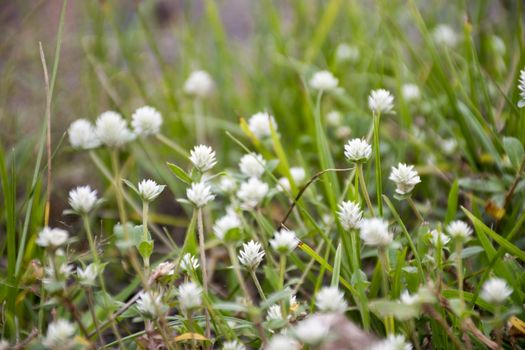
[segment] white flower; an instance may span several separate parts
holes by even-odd
[[[188,283],[181,284],[178,289],[178,298],[180,305],[182,309],[187,310],[193,309],[201,306],[202,300],[202,288],[196,284],[192,282],[186,282]]]
[[[229,231],[233,229],[241,227],[241,222],[238,216],[234,213],[228,213],[216,221],[213,227],[214,234],[220,239],[222,240]]]
[[[369,144],[365,139],[355,138],[356,139],[349,140],[344,147],[344,154],[348,161],[355,163],[362,163],[367,161],[370,157],[372,150],[371,146]]]
[[[468,225],[468,224],[463,221],[459,220],[455,220],[455,221],[450,222],[446,229],[446,230],[451,238],[463,240],[467,240],[471,236],[473,232],[472,230]]]
[[[238,257],[240,262],[249,269],[253,270],[257,268],[264,258],[265,252],[262,247],[260,243],[252,240],[252,241],[243,244],[242,250],[240,252]]]
[[[138,185],[138,192],[141,198],[145,201],[150,202],[157,198],[162,192],[164,190],[165,186],[166,185],[159,185],[154,181],[150,179],[145,179],[147,180],[142,180]]]
[[[42,247],[58,247],[66,242],[69,236],[68,232],[62,229],[56,228],[45,227],[39,234],[38,238],[36,241],[37,244]]]
[[[300,341],[309,345],[318,345],[324,341],[328,337],[330,329],[328,323],[323,321],[318,318],[314,318],[310,317],[300,322],[293,330],[293,332]]]
[[[359,58],[359,50],[357,47],[348,45],[347,43],[342,43],[337,46],[337,47],[335,55],[336,56],[336,60],[342,62],[348,61],[353,62],[357,61]]]
[[[420,178],[418,174],[413,165],[407,165],[400,162],[397,167],[392,167],[392,171],[390,175],[389,179],[395,183],[397,187],[396,192],[401,195],[405,195],[410,193],[414,189],[415,185],[421,182]]]
[[[259,139],[271,136],[271,126],[277,133],[277,125],[274,117],[266,112],[260,112],[251,116],[248,122],[248,126],[250,131]]]
[[[239,166],[241,172],[245,175],[249,177],[254,177],[258,178],[261,177],[265,170],[266,161],[264,159],[260,154],[251,153],[245,155],[240,159]]]
[[[99,146],[100,142],[96,134],[95,128],[92,123],[85,119],[78,119],[71,124],[68,130],[68,134],[70,143],[74,148],[87,149],[91,149]]]
[[[362,219],[362,211],[359,204],[355,202],[351,201],[342,201],[339,206],[339,210],[338,214],[341,224],[345,230],[350,230],[356,228],[358,228],[360,223]]]
[[[73,338],[75,334],[75,328],[73,324],[63,319],[59,319],[49,324],[47,331],[46,336],[43,340],[42,344],[48,348],[53,349],[59,350],[67,349],[71,347],[73,342]]]
[[[294,231],[283,229],[275,233],[274,238],[270,241],[271,247],[281,254],[287,254],[293,251],[298,245],[299,241]]]
[[[97,266],[93,263],[89,265],[84,269],[80,268],[82,267],[77,267],[77,276],[81,285],[88,286],[94,286],[95,284],[95,278],[96,280],[98,274],[98,270]]]
[[[391,334],[385,339],[376,343],[371,347],[367,350],[412,350],[412,345],[406,342],[403,335],[393,335]]]
[[[224,342],[222,349],[223,350],[246,350],[246,347],[242,344],[237,341],[238,340],[232,340],[234,341],[230,341]]]
[[[341,125],[342,121],[343,118],[341,113],[338,111],[334,110],[327,113],[325,119],[326,117],[327,124],[333,126],[333,127],[337,127]]]
[[[500,304],[505,302],[508,297],[512,294],[513,290],[508,285],[506,281],[500,278],[491,278],[483,284],[482,289],[480,295],[482,299],[490,303],[495,303]]]
[[[338,79],[334,77],[332,73],[328,71],[320,71],[315,73],[310,80],[309,83],[312,88],[316,90],[330,90],[335,89],[338,85]]]
[[[188,273],[194,271],[196,271],[199,267],[199,260],[191,254],[190,253],[186,253],[182,258],[180,262],[180,266],[182,270]]]
[[[211,189],[209,185],[203,182],[199,182],[197,183],[192,183],[191,188],[187,189],[187,196],[188,200],[192,202],[195,206],[199,208],[205,206],[208,202],[213,201],[215,197],[211,191]]]
[[[194,147],[192,151],[190,151],[190,156],[189,158],[193,165],[201,172],[205,172],[211,169],[217,164],[215,151],[209,146],[203,145],[199,145]]]
[[[189,77],[186,81],[184,85],[184,92],[190,95],[200,98],[204,98],[210,95],[214,88],[214,83],[212,77],[206,71],[198,70],[191,73]]]
[[[275,321],[282,320],[283,317],[280,305],[276,304],[272,305],[268,308],[268,309],[266,317],[266,321]]]
[[[419,299],[417,293],[412,295],[410,293],[408,290],[406,290],[402,292],[400,296],[400,302],[406,305],[410,305],[409,306],[419,303]]]
[[[132,115],[132,119],[131,124],[136,135],[142,136],[146,136],[158,134],[163,121],[162,115],[155,108],[148,106],[144,106],[137,109]]]
[[[525,68],[520,71],[520,76],[519,81],[518,88],[520,92],[519,95],[520,95],[520,99],[517,104],[519,108],[521,108],[525,107]]]
[[[433,230],[430,232],[431,238],[430,236],[430,241],[433,245],[437,247],[438,246],[438,242],[439,240],[442,247],[446,245],[450,240],[450,237],[441,232],[437,230]]]
[[[401,89],[403,98],[408,102],[412,101],[417,100],[420,98],[420,91],[418,86],[414,84],[404,84]]]
[[[167,311],[167,306],[163,304],[162,299],[162,295],[157,293],[151,292],[141,292],[137,301],[136,302],[137,310],[144,316],[149,318],[153,318],[157,317],[161,315]]]
[[[166,261],[161,263],[156,267],[154,271],[154,275],[158,277],[170,276],[174,274],[175,266],[176,265],[172,262],[170,261]]]
[[[348,138],[352,133],[352,132],[351,128],[345,125],[337,128],[335,133],[337,138],[341,140],[348,139]]]
[[[445,24],[439,24],[432,32],[432,36],[436,44],[443,46],[452,48],[456,45],[458,41],[458,37],[454,30],[449,26]]]
[[[45,286],[50,290],[54,292],[61,288],[65,288],[65,282],[69,277],[72,274],[74,266],[70,264],[62,263],[58,268],[58,272],[55,272],[54,264],[48,265],[50,266],[45,266],[44,271],[44,277],[42,281]]]
[[[388,246],[392,242],[393,238],[393,234],[388,230],[388,222],[382,219],[378,218],[373,218],[369,219],[363,219],[360,224],[360,236],[366,245],[382,247]]]
[[[344,294],[335,287],[324,287],[316,294],[316,304],[318,309],[322,312],[331,312],[344,313],[348,306],[344,298]]]
[[[236,189],[237,185],[236,181],[231,176],[227,175],[221,177],[221,179],[219,183],[219,188],[222,192],[226,193],[230,193],[234,191]]]
[[[112,111],[108,111],[101,114],[97,119],[95,128],[98,139],[104,144],[109,147],[120,147],[135,138],[135,136],[128,127],[126,122],[119,113]]]
[[[292,338],[288,336],[282,334],[278,334],[274,336],[273,336],[268,343],[264,349],[267,350],[297,350],[300,348],[298,342]]]
[[[237,192],[237,197],[241,200],[243,208],[248,209],[252,209],[259,205],[264,198],[267,194],[269,190],[269,186],[265,183],[259,180],[258,178],[252,177],[247,181],[242,183],[239,190]]]
[[[93,209],[97,203],[97,190],[91,190],[90,186],[80,186],[70,191],[68,200],[69,204],[75,212],[83,214],[89,213]]]
[[[368,98],[368,104],[370,109],[375,113],[388,113],[392,111],[393,107],[394,98],[388,90],[382,89],[372,90]]]

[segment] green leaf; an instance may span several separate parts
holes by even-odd
[[[337,248],[334,260],[334,270],[332,274],[331,285],[333,287],[338,287],[339,282],[341,265],[342,255],[342,247],[340,242]]]
[[[139,252],[144,259],[149,259],[152,253],[154,245],[154,241],[152,240],[145,240],[141,241],[138,247]]]
[[[420,312],[419,308],[414,305],[410,306],[410,305],[403,304],[397,301],[393,301],[387,300],[382,299],[373,301],[369,303],[370,310],[380,317],[383,318],[390,316],[393,316],[397,319],[403,321],[411,319],[418,316],[419,312]]]
[[[167,162],[167,164],[170,169],[175,175],[178,179],[187,184],[191,184],[193,182],[190,176],[181,168],[173,163]]]
[[[140,196],[138,189],[134,186],[134,184],[127,180],[126,179],[122,179],[123,184],[124,183],[130,188],[138,195]]]
[[[458,202],[459,187],[459,183],[457,179],[456,178],[453,183],[449,192],[448,199],[447,209],[447,213],[445,219],[445,225],[452,221],[455,218],[457,210]]]
[[[518,169],[524,157],[524,148],[522,144],[518,139],[511,137],[503,137],[503,145],[505,152],[514,168]]]

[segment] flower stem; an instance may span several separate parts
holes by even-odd
[[[205,249],[204,231],[203,222],[203,217],[202,208],[197,208],[197,221],[199,240],[199,245],[201,262],[201,266],[203,285],[204,293],[208,296],[208,282],[207,265]],[[206,336],[209,340],[211,336],[210,319],[208,310],[206,307],[205,311],[206,331]]]
[[[411,197],[408,197],[407,200],[412,210],[413,210],[417,217],[420,222],[425,222],[424,218],[422,216],[416,206],[415,203]]]
[[[286,266],[286,254],[280,254],[279,269],[280,273],[279,274],[280,278],[279,279],[279,286],[281,290],[283,289],[284,285],[284,278]]]
[[[239,281],[240,286],[246,299],[248,300],[251,305],[252,303],[251,297],[244,280],[241,271],[237,258],[234,246],[232,244],[228,244],[227,247],[230,257],[231,262],[233,266],[236,276]]]
[[[378,250],[379,259],[382,267],[381,269],[382,275],[382,284],[383,294],[384,298],[388,298],[389,291],[388,282],[388,275],[390,270],[390,266],[386,247],[379,247]],[[384,320],[385,329],[387,334],[394,334],[395,330],[395,326],[393,316],[386,316]]]
[[[159,141],[163,143],[185,158],[189,156],[188,152],[182,147],[176,143],[172,141],[167,137],[160,133],[156,135],[156,137]]]
[[[462,259],[461,255],[462,253],[462,247],[463,247],[461,239],[457,239],[456,242],[456,266],[458,283],[459,297],[460,300],[463,304],[464,297],[463,286],[463,274]]]
[[[380,147],[380,139],[379,135],[380,117],[380,113],[375,113],[374,111],[373,118],[373,145],[375,157],[375,164],[376,186],[376,192],[379,215],[383,217],[382,189],[382,174],[381,170]]]
[[[250,273],[255,285],[262,300],[266,300],[266,298],[263,290],[261,286],[254,270],[255,269],[250,269]]]
[[[149,241],[148,226],[148,220],[149,202],[144,200],[143,203],[142,219],[143,231],[143,241]],[[143,257],[144,265],[144,272],[146,280],[148,279],[149,274],[149,270],[150,264],[149,257]]]
[[[368,208],[373,217],[374,216],[375,216],[372,204],[367,190],[362,167],[362,164],[357,164],[357,175],[363,196],[366,202]]]

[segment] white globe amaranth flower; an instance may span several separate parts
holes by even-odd
[[[407,290],[406,290],[402,292],[400,296],[400,302],[404,304],[409,306],[414,305],[419,303],[419,298],[417,294],[409,294],[411,293]]]
[[[154,270],[153,274],[158,277],[172,276],[174,274],[176,265],[171,261],[166,261],[161,263],[160,263]]]
[[[410,193],[414,188],[421,180],[418,174],[413,165],[407,165],[400,162],[397,167],[393,167],[389,178],[392,181],[396,184],[396,193],[402,195],[406,195]]]
[[[45,287],[52,292],[56,292],[60,288],[64,289],[66,285],[65,283],[72,273],[74,268],[72,264],[62,263],[58,268],[58,272],[55,272],[55,268],[53,264],[44,267],[44,277],[42,281]]]
[[[345,230],[349,230],[353,229],[358,228],[362,219],[363,213],[359,204],[359,203],[351,201],[342,201],[339,206],[338,216],[341,224]]]
[[[316,294],[316,305],[318,309],[322,312],[329,312],[344,313],[348,307],[348,305],[344,298],[344,294],[336,287],[324,287]]]
[[[265,255],[265,252],[260,243],[252,240],[247,243],[244,243],[240,252],[238,258],[242,265],[246,266],[249,270],[255,270],[259,265],[262,261]]]
[[[272,305],[268,308],[266,316],[266,321],[276,321],[281,320],[283,319],[282,310],[280,306],[281,305],[275,304],[273,305]]]
[[[297,246],[299,242],[295,232],[291,230],[286,229],[282,229],[282,230],[275,232],[274,237],[270,242],[272,248],[281,254],[287,254],[293,251]]]
[[[326,120],[328,125],[335,127],[337,127],[341,125],[343,118],[342,113],[336,110],[332,110],[325,115]]]
[[[271,136],[271,127],[277,132],[277,124],[273,116],[266,112],[260,112],[251,116],[248,122],[248,127],[251,132],[259,139],[263,139],[263,138]]]
[[[199,98],[205,98],[211,95],[213,91],[214,87],[214,82],[210,74],[203,70],[197,70],[192,72],[186,81],[184,85],[184,92],[189,95]]]
[[[180,265],[181,269],[187,273],[189,273],[193,271],[196,271],[199,267],[200,266],[198,258],[197,258],[190,253],[186,253],[182,258],[180,262]]]
[[[246,349],[245,345],[242,344],[236,340],[232,340],[234,341],[228,341],[223,343],[222,350],[246,350]]]
[[[412,350],[412,345],[406,341],[404,335],[396,335],[390,334],[387,338],[376,343],[367,350]]]
[[[401,92],[404,99],[408,102],[419,100],[421,95],[419,87],[415,84],[409,83],[405,84],[401,87]]]
[[[433,246],[437,247],[439,242],[442,247],[446,245],[450,241],[450,237],[443,233],[443,232],[433,229],[430,233],[430,241]]]
[[[378,218],[372,218],[368,219],[363,219],[360,224],[360,236],[364,243],[367,245],[379,247],[386,247],[392,242],[393,238],[393,234],[389,231],[388,226],[388,222],[382,219]]]
[[[161,194],[165,188],[165,185],[161,185],[157,184],[154,180],[148,179],[143,179],[138,185],[138,192],[141,198],[145,201],[150,202],[157,198]]]
[[[317,318],[310,317],[298,323],[296,327],[292,331],[292,332],[298,340],[304,343],[312,346],[319,345],[329,337],[330,331],[329,325],[327,322],[323,322],[321,319]]]
[[[201,306],[202,302],[202,288],[196,284],[192,282],[187,282],[182,284],[178,288],[178,300],[182,309],[189,310],[197,308]]]
[[[468,240],[473,233],[472,229],[471,228],[468,224],[461,220],[456,220],[451,222],[447,225],[446,230],[450,237],[456,239],[464,240]]]
[[[521,108],[525,107],[525,68],[521,70],[520,69],[519,85],[518,83],[519,94],[520,98],[517,104],[518,107]]]
[[[372,149],[369,143],[364,139],[358,138],[354,138],[356,139],[349,140],[344,147],[344,154],[347,160],[353,163],[362,163],[367,162],[371,155]]]
[[[205,172],[213,168],[217,163],[216,158],[216,154],[212,147],[204,145],[198,145],[193,148],[190,152],[190,160],[196,169],[197,168],[200,172]]]
[[[247,210],[252,209],[258,206],[262,201],[267,194],[269,190],[269,185],[259,180],[258,178],[252,177],[248,181],[241,183],[240,187],[236,194],[242,203],[242,207]]]
[[[241,222],[237,214],[233,213],[228,213],[216,221],[213,227],[213,232],[219,239],[223,240],[228,232],[233,229],[241,228]]]
[[[378,89],[376,90],[372,90],[368,98],[368,104],[370,109],[376,114],[384,113],[388,113],[393,110],[393,106],[394,98],[391,93],[387,90],[383,89]]]
[[[82,267],[77,267],[76,273],[80,284],[84,286],[93,286],[95,285],[95,281],[98,275],[98,268],[96,264],[92,263],[91,263],[84,269],[80,268]]]
[[[141,292],[136,302],[136,306],[138,311],[145,317],[150,318],[155,318],[160,316],[164,314],[169,308],[162,302],[162,294],[158,293],[150,292]]]
[[[73,343],[73,338],[76,332],[74,325],[68,321],[63,319],[59,319],[55,321],[50,323],[48,327],[46,335],[42,342],[44,346],[50,349],[57,350],[67,349],[71,347]]]
[[[337,61],[342,62],[356,62],[359,58],[359,54],[360,56],[359,50],[356,46],[352,46],[346,43],[341,43],[337,46],[336,50],[335,55]]]
[[[69,192],[68,200],[69,204],[74,211],[81,214],[86,214],[90,212],[98,203],[97,192],[96,190],[92,190],[90,186],[79,186]]]
[[[300,344],[294,339],[286,335],[281,334],[277,334],[271,338],[264,349],[265,350],[296,350],[300,349]]]
[[[207,183],[203,182],[196,183],[192,183],[190,188],[188,188],[186,192],[188,200],[194,204],[198,208],[204,207],[207,203],[214,200],[215,196],[212,192],[210,187]]]
[[[101,143],[109,147],[120,147],[133,140],[135,136],[128,127],[127,123],[119,113],[112,111],[106,111],[97,118],[95,128],[97,136]]]
[[[237,186],[237,183],[234,178],[229,175],[225,175],[223,176],[222,176],[218,185],[218,186],[220,190],[221,191],[225,193],[231,193],[236,190]]]
[[[436,44],[440,46],[452,48],[457,44],[459,40],[458,36],[452,27],[448,25],[444,24],[440,24],[435,27],[431,34],[433,39]]]
[[[481,298],[486,301],[490,303],[494,303],[501,304],[505,302],[509,298],[513,291],[508,285],[504,279],[494,277],[489,279],[483,284],[482,289],[480,293]]]
[[[70,234],[65,230],[58,228],[54,228],[46,227],[40,232],[36,242],[40,247],[51,247],[55,248],[60,246],[64,244],[67,240]]]
[[[264,174],[266,163],[265,159],[260,154],[254,153],[250,153],[245,155],[240,159],[239,164],[240,172],[249,177],[253,177],[260,178]]]
[[[80,149],[91,149],[100,146],[100,141],[97,136],[95,128],[92,123],[85,119],[76,119],[70,126],[68,130],[69,141],[71,145],[75,148]]]
[[[319,71],[313,74],[313,75],[309,82],[310,87],[316,90],[320,90],[324,91],[331,90],[335,89],[338,85],[339,81],[334,76],[331,72],[325,70],[323,71]]]
[[[163,120],[161,113],[154,108],[150,106],[144,106],[139,108],[132,114],[132,118],[131,125],[135,134],[142,137],[158,134],[160,131],[160,127],[162,126]]]

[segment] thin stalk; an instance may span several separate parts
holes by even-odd
[[[457,239],[455,247],[456,247],[455,251],[456,255],[456,262],[457,278],[458,282],[459,298],[463,304],[464,299],[463,284],[463,271],[461,254],[462,252],[462,243],[461,239]]]
[[[205,248],[204,233],[202,208],[197,208],[197,221],[199,240],[199,245],[201,262],[201,266],[203,285],[204,293],[208,296],[208,281],[207,266]],[[210,319],[208,310],[206,307],[205,312],[206,331],[206,336],[209,340],[211,336]]]
[[[279,286],[281,290],[283,289],[284,285],[284,278],[286,266],[286,254],[280,254],[279,267]]]
[[[494,317],[496,321],[495,334],[496,342],[498,346],[498,349],[503,349],[502,343],[503,341],[503,332],[501,322],[501,307],[498,303],[497,305],[496,303],[494,313]]]
[[[232,244],[228,244],[227,247],[231,262],[233,266],[236,276],[239,281],[240,286],[246,299],[248,300],[251,305],[252,303],[251,297],[244,280],[241,271],[240,265],[239,265],[234,246]]]
[[[388,298],[389,291],[388,284],[388,275],[390,270],[390,266],[386,247],[379,247],[378,250],[379,259],[382,266],[381,270],[382,276],[382,286],[383,294],[384,298]],[[387,316],[384,320],[385,330],[388,335],[394,334],[394,321],[392,316]]]
[[[149,240],[148,227],[148,220],[149,202],[145,200],[143,202],[142,220],[143,222],[143,241],[147,241]],[[149,270],[150,264],[149,257],[143,257],[144,263],[144,270],[145,278],[147,281],[149,274]]]
[[[367,189],[364,177],[363,169],[362,168],[362,164],[358,163],[360,164],[357,164],[357,175],[363,196],[365,199],[365,201],[369,210],[373,217],[374,216],[375,216],[373,208]]]
[[[162,134],[158,133],[160,134],[156,134],[156,138],[161,142],[163,143],[172,149],[185,158],[187,158],[189,155],[185,149],[179,145]]]
[[[379,215],[383,217],[382,189],[382,174],[381,170],[380,147],[380,137],[379,133],[380,121],[380,113],[375,113],[374,111],[373,118],[373,146],[375,158],[375,164],[376,186],[376,192]]]
[[[250,273],[255,285],[262,300],[266,300],[266,297],[263,290],[257,277],[254,269],[250,269]]]
[[[206,122],[202,106],[202,100],[199,98],[195,98],[193,104],[194,114],[195,126],[195,130],[196,140],[198,144],[204,144],[206,139]]]
[[[157,327],[165,345],[169,350],[173,350],[173,346],[172,346],[170,338],[166,333],[164,328],[160,323],[158,319],[156,319],[155,322],[156,327]]]
[[[88,306],[95,328],[98,338],[100,342],[100,346],[103,347],[105,346],[105,342],[103,336],[103,335],[100,329],[98,320],[95,309],[95,305],[92,287],[88,287],[86,292],[87,294],[87,298]]]
[[[416,206],[415,203],[411,197],[406,198],[406,199],[412,210],[413,210],[417,217],[420,222],[425,222],[424,218],[422,216]]]

